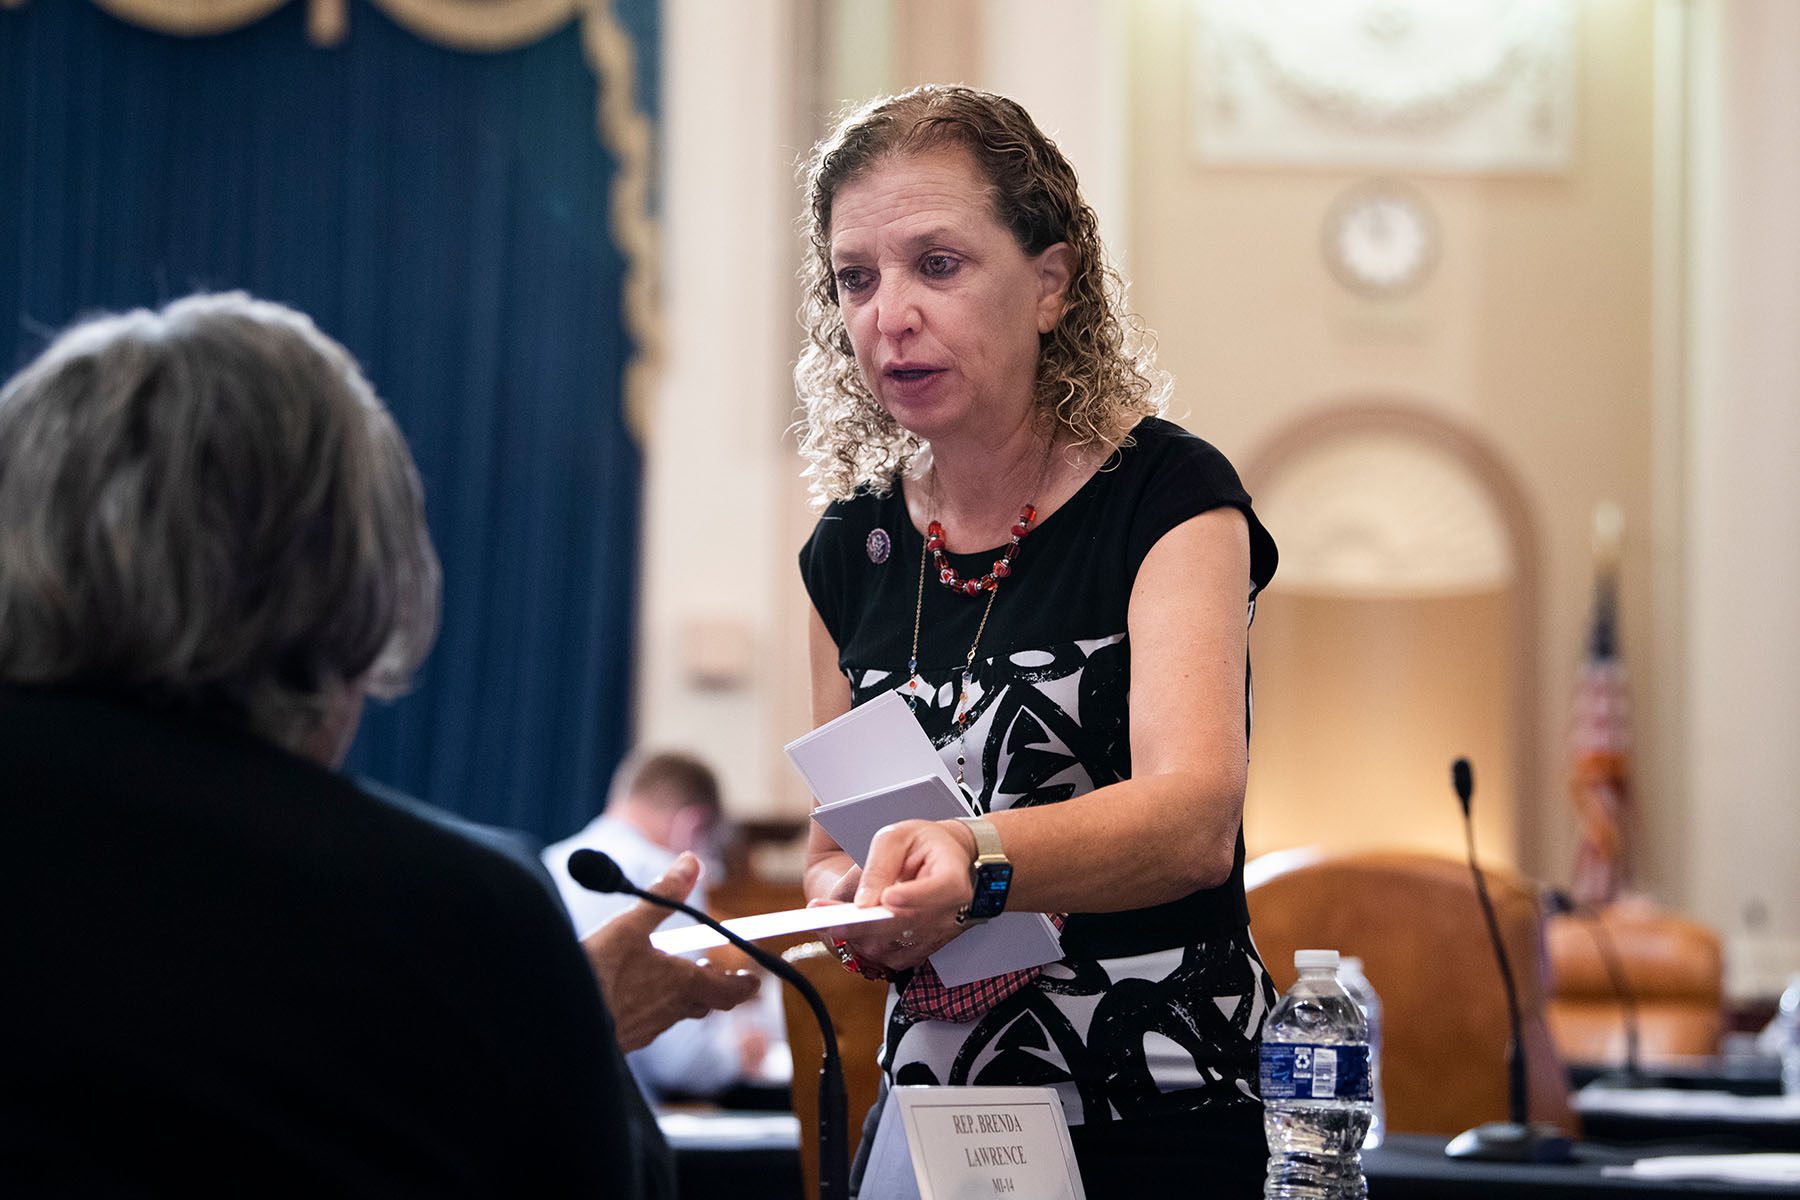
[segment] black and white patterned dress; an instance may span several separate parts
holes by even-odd
[[[1231,877],[1220,886],[1156,908],[1105,914],[1071,914],[1063,934],[1065,958],[990,1012],[970,1024],[917,1019],[898,1009],[891,991],[882,1066],[895,1084],[1050,1085],[1059,1089],[1070,1125],[1256,1104],[1257,1046],[1275,992],[1250,939],[1243,890],[1244,845],[1240,828]],[[1001,587],[972,669],[965,780],[982,812],[1054,803],[1130,777],[1128,603],[1138,567],[1158,538],[1195,515],[1227,504],[1244,511],[1251,529],[1251,577],[1246,582],[1246,621],[1276,566],[1276,550],[1228,461],[1212,446],[1162,419],[1141,422],[1128,446],[1024,540],[1011,577]],[[953,720],[962,665],[986,600],[957,596],[927,577],[920,623],[918,688],[905,690],[922,540],[897,489],[885,497],[866,494],[829,506],[800,556],[806,587],[835,643],[857,705],[887,690],[899,690],[952,769],[958,749]],[[979,577],[996,555],[951,555],[963,578]]]

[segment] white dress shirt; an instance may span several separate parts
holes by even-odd
[[[627,1061],[643,1090],[652,1099],[671,1093],[701,1096],[716,1095],[742,1078],[737,1021],[732,1012],[713,1012],[703,1018],[678,1021],[650,1044],[627,1055]],[[546,847],[540,856],[556,883],[578,935],[586,935],[637,902],[630,895],[593,893],[571,879],[565,863],[573,851],[587,847],[610,855],[633,884],[645,889],[673,863],[679,855],[653,842],[629,822],[602,814],[575,835]],[[706,905],[704,882],[697,883],[686,903],[704,910]],[[676,912],[661,927],[672,928],[693,924],[690,918]]]

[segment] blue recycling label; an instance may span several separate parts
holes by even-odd
[[[1260,1056],[1259,1086],[1263,1100],[1301,1099],[1368,1101],[1372,1099],[1368,1046],[1360,1044],[1319,1045],[1263,1042]]]

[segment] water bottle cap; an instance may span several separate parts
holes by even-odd
[[[1334,971],[1339,967],[1340,955],[1336,949],[1302,949],[1294,952],[1294,964],[1296,971],[1304,971],[1308,969],[1328,969]]]

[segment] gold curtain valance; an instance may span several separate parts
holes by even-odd
[[[370,0],[395,21],[421,37],[450,48],[469,51],[496,51],[510,49],[538,40],[573,18],[581,7],[580,0]],[[265,17],[289,0],[94,0],[101,7],[125,21],[160,32],[184,36],[204,36],[230,32]],[[317,44],[336,44],[345,35],[347,0],[307,0],[309,34]]]
[[[184,36],[200,36],[224,33],[255,22],[281,6],[287,0],[96,0],[99,6],[125,21],[161,32]]]
[[[425,40],[461,51],[494,52],[509,50],[538,41],[579,16],[585,54],[598,79],[597,130],[601,142],[618,163],[611,194],[611,232],[626,261],[622,309],[635,349],[624,378],[625,422],[642,445],[649,435],[651,403],[661,340],[657,279],[658,227],[649,210],[653,144],[651,123],[635,99],[636,55],[629,33],[618,23],[610,0],[370,0],[401,26]],[[232,32],[268,16],[291,0],[93,0],[100,8],[131,24],[172,35],[198,37]],[[348,0],[306,0],[309,40],[320,46],[337,45],[347,36]],[[0,6],[16,7],[26,0],[0,0]]]

